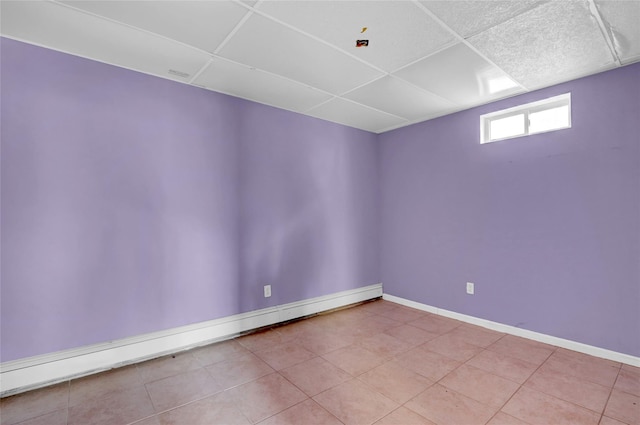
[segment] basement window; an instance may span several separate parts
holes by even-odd
[[[565,94],[503,110],[485,114],[480,117],[481,143],[487,143],[529,135],[563,129],[571,127],[571,97],[569,92]]]

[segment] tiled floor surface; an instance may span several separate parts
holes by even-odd
[[[377,301],[255,334],[3,399],[0,404],[2,425],[117,424],[161,425],[176,424],[294,424],[298,425],[365,424],[461,424],[536,424],[553,425],[567,424],[640,425],[640,369],[477,327],[384,301]]]

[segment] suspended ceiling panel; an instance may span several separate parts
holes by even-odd
[[[378,133],[388,128],[397,126],[406,122],[406,120],[387,113],[366,107],[354,102],[339,98],[335,98],[309,111],[308,114],[312,116],[331,121]],[[352,125],[348,123],[354,123],[358,125]]]
[[[483,52],[495,63],[522,85],[530,89],[538,88],[547,85],[551,81],[556,81],[575,76],[587,69],[603,69],[613,65],[614,58],[601,32],[597,21],[592,15],[587,1],[558,1],[543,4],[512,19],[470,38],[469,42],[478,49]]]
[[[432,117],[445,114],[441,111],[456,110],[456,105],[432,93],[421,89],[395,77],[387,76],[373,82],[345,95],[348,98],[357,102],[397,116],[412,120],[427,116]]]
[[[605,25],[613,40],[614,47],[618,56],[624,64],[630,63],[640,60],[640,1],[632,1],[620,2],[597,0],[596,4],[602,16]]]
[[[323,43],[254,13],[222,49],[219,54],[235,61],[257,67],[321,89],[334,94],[338,94],[366,83],[383,74],[369,66]]]
[[[199,48],[212,53],[223,42],[226,37],[248,12],[246,8],[232,2],[212,1],[63,1],[67,5],[80,9],[167,37]]]
[[[263,103],[374,132],[385,131],[525,92],[640,61],[640,0],[534,0],[500,1],[381,0],[375,1],[260,0],[138,1],[106,0],[95,1],[45,0],[22,1],[4,0],[0,2],[0,33],[5,37]],[[368,47],[356,47],[356,40],[368,40]]]
[[[524,89],[499,68],[491,64],[462,42],[456,45],[435,54],[399,71],[396,75],[422,88],[438,95],[458,105],[467,107],[488,102],[497,98],[524,92]]]
[[[180,81],[187,81],[189,76],[195,74],[209,59],[207,54],[172,40],[144,32],[63,6],[48,2],[25,1],[21,2],[2,2],[2,17],[1,26],[3,34],[8,34],[17,39],[26,39],[35,44],[111,64]]]
[[[310,108],[331,98],[331,95],[285,78],[256,69],[220,59],[214,59],[204,72],[199,75],[194,84],[213,90],[277,107],[297,112],[305,112]]]
[[[454,35],[439,25],[413,2],[401,1],[273,1],[260,4],[258,10],[327,42],[388,72],[396,69],[436,51],[446,45],[454,41]],[[356,42],[359,38],[369,40],[369,48],[356,48]]]
[[[441,1],[426,1],[422,0],[421,4],[431,11],[448,26],[464,38],[474,35],[482,31],[509,20],[535,7],[544,2],[541,0],[510,0],[480,1],[476,0],[466,1]]]

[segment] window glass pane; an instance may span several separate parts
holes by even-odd
[[[535,133],[553,130],[556,129],[565,128],[569,126],[569,105],[564,105],[562,106],[536,112],[530,113],[529,118],[529,133]]]
[[[494,140],[511,137],[525,134],[525,125],[524,114],[517,114],[519,115],[514,115],[503,118],[494,119],[490,121],[490,140]]]

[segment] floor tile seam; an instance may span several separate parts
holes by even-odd
[[[440,385],[456,393],[473,400],[487,407],[491,408],[495,408],[498,406],[493,406],[489,405],[484,402],[473,397],[469,395],[464,394],[459,391],[452,388],[441,382],[448,376],[453,373],[461,367],[467,363],[463,362],[455,368],[435,382],[432,386],[436,384]],[[520,389],[524,384],[515,383],[519,386],[508,398],[505,402],[500,405],[496,413],[502,410],[502,409]],[[484,371],[483,372],[491,374],[500,378],[503,378],[490,372]],[[466,366],[475,367],[470,365]],[[483,369],[475,368],[481,370]],[[516,382],[508,380],[511,382]]]
[[[271,418],[280,414],[287,410],[291,409],[309,400],[310,400],[330,415],[341,423],[345,424],[337,418],[334,414],[329,411],[311,397],[308,396],[307,398],[288,407],[280,411],[260,420],[260,421],[255,424],[258,425],[270,419]],[[250,419],[249,422],[251,422]]]
[[[328,359],[323,356],[325,355],[321,355],[317,357],[319,357],[321,358],[333,366],[344,372],[351,377],[354,378],[362,374],[360,374],[356,376],[340,367],[340,366],[334,363]],[[338,350],[333,350],[336,351]],[[371,370],[374,368],[370,369]],[[365,373],[367,372],[362,372]]]
[[[197,371],[201,369],[208,373],[207,368],[204,366],[198,366],[197,368],[180,371],[176,373],[170,375],[164,376],[160,378],[149,381],[147,381],[143,380],[141,385],[145,386],[149,384],[153,384],[160,381],[167,379],[172,378],[188,373]],[[131,388],[133,387],[129,387],[127,388]]]
[[[568,376],[576,378],[589,383],[598,385],[607,388],[615,388],[615,383],[616,383],[621,370],[621,363],[616,367],[618,367],[618,371],[616,377],[611,385],[605,385],[592,379],[589,379],[589,375],[580,374],[576,373],[572,373],[571,371],[558,371],[558,373],[562,373]],[[551,358],[549,358],[543,363],[545,363]],[[552,368],[554,366],[549,366]]]
[[[371,422],[371,424],[374,424],[392,412],[403,406],[405,404],[396,401],[383,394],[359,378],[362,374],[357,377],[353,377],[350,379],[328,389],[324,390],[310,398],[312,400],[322,407],[326,410],[328,410],[314,398],[320,395],[337,387],[337,386],[345,384],[349,382],[354,381],[358,384],[363,385],[366,389],[387,400],[394,404],[395,407],[389,412]],[[344,424],[342,421],[330,412],[329,412],[340,421],[340,422]]]
[[[573,404],[591,411],[597,414],[603,415],[607,404],[610,397],[614,389],[613,385],[612,387],[605,386],[601,384],[586,380],[581,377],[565,373],[559,372],[559,374],[563,374],[567,377],[575,379],[579,384],[580,381],[584,382],[601,387],[608,390],[609,394],[606,401],[603,406],[600,412],[593,409],[589,407],[583,406],[572,401],[540,390],[532,387],[531,385],[527,386],[528,389],[533,389],[537,391],[542,393]],[[524,387],[533,376],[535,372],[530,375],[530,376],[523,384]]]
[[[366,372],[353,379],[356,380],[370,390],[390,400],[396,404],[398,404],[398,407],[396,409],[404,405],[408,401],[404,402],[398,402],[392,399],[388,396],[382,393],[366,382],[361,379],[363,375],[368,372]],[[430,388],[434,383],[431,379],[427,378],[422,375],[418,374],[426,379],[431,383],[423,390],[417,394],[420,394]],[[413,372],[416,373],[418,372]]]
[[[58,409],[46,412],[33,417],[23,419],[17,422],[1,422],[0,421],[1,425],[20,425],[29,421],[32,421],[54,413],[60,411],[65,410],[67,417],[65,423],[68,423],[68,413],[69,409],[70,408],[66,407],[64,408]]]
[[[227,390],[220,390],[213,393],[207,394],[196,398],[175,406],[165,409],[157,411],[156,410],[154,414],[144,418],[136,420],[136,421],[132,423],[136,423],[154,416],[159,416],[180,408],[182,408],[209,398],[217,396],[225,392]],[[153,405],[153,401],[151,398],[152,405],[155,411],[155,405]],[[234,404],[235,407],[235,401]]]
[[[134,425],[142,422],[143,421],[159,416],[155,413],[152,415],[150,415],[140,419],[138,419],[132,422],[127,423],[127,425]]]
[[[575,407],[582,409],[600,416],[600,421],[603,415],[604,417],[604,412],[606,409],[606,402],[602,413],[599,413],[590,409],[573,402],[567,400],[561,399],[561,398],[536,389],[530,387],[526,387],[527,390],[533,391],[563,402],[570,404]],[[521,388],[525,386],[526,382],[522,384]],[[520,390],[519,389],[516,393]],[[608,404],[608,399],[607,402]]]
[[[224,389],[217,388],[215,391],[206,393],[201,396],[197,396],[197,400],[198,400],[219,394],[225,391]],[[153,398],[150,394],[148,389],[147,388],[147,393],[148,393],[151,400],[152,406],[156,412],[158,414],[167,410],[170,410],[174,408],[173,406],[167,409],[159,410],[154,402]],[[191,403],[191,399],[190,401],[184,403]],[[179,394],[183,394],[182,392]]]
[[[503,411],[502,412],[502,408],[500,408],[500,409],[496,411],[492,417],[485,423],[485,425],[489,423],[500,413],[514,418],[519,421],[528,425],[532,425],[532,424]]]

